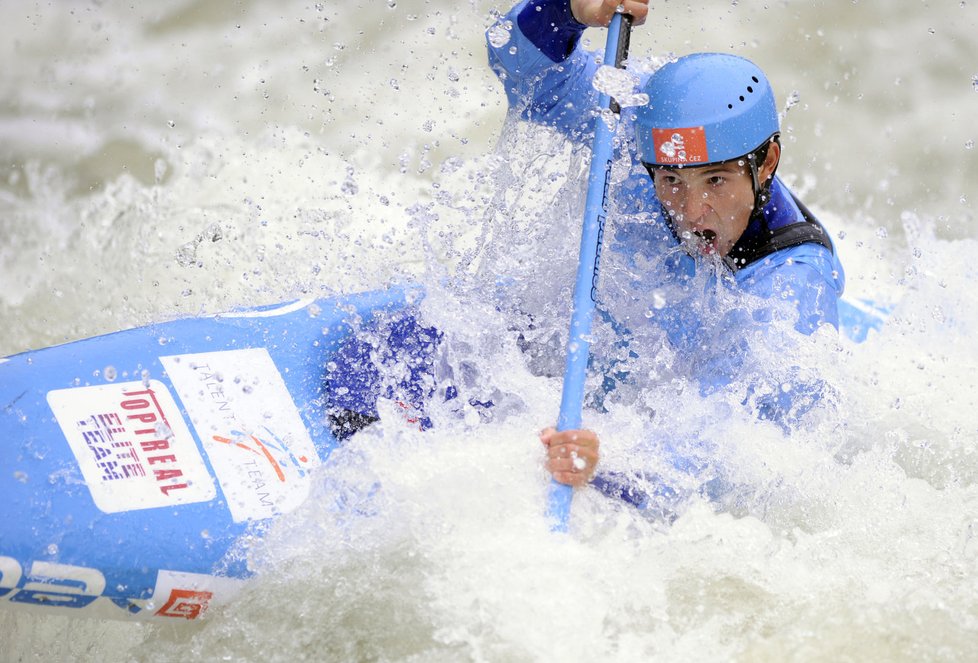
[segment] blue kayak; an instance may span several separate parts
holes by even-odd
[[[416,321],[413,305],[423,294],[419,288],[407,287],[156,324],[0,359],[0,499],[8,516],[0,524],[0,605],[123,619],[198,619],[212,606],[229,601],[250,575],[245,542],[260,534],[272,519],[301,505],[310,493],[311,470],[324,463],[341,441],[378,418],[377,401],[382,397],[403,405],[405,419],[422,428],[430,426],[422,405],[434,395],[428,378],[439,332]],[[882,324],[886,314],[868,303],[842,302],[842,333],[857,343]],[[397,383],[385,378],[384,363],[408,367]],[[449,386],[437,398],[450,399],[459,396]]]

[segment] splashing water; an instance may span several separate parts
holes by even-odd
[[[625,69],[619,69],[609,65],[602,65],[595,73],[593,84],[595,89],[614,98],[622,108],[636,106],[642,106],[647,104],[649,100],[647,94],[636,91],[640,81],[637,75]]]
[[[861,346],[823,336],[803,341],[794,357],[832,393],[791,436],[747,413],[734,392],[704,396],[652,331],[630,366],[636,380],[584,418],[601,435],[608,468],[653,470],[682,487],[684,476],[663,460],[667,445],[709,439],[714,449],[685,448],[734,486],[721,501],[685,497],[665,519],[584,490],[575,497],[569,537],[551,535],[542,513],[546,482],[535,432],[556,417],[587,154],[538,129],[508,123],[494,152],[488,145],[504,122],[502,92],[486,73],[480,44],[485,6],[460,9],[401,0],[382,17],[395,54],[385,57],[373,15],[363,7],[254,6],[254,15],[226,17],[216,10],[165,4],[144,19],[107,6],[99,16],[38,9],[36,31],[21,31],[22,67],[9,72],[8,96],[25,109],[22,123],[51,123],[56,142],[3,121],[7,162],[26,164],[8,172],[0,189],[2,354],[179,315],[385,286],[391,279],[417,278],[429,287],[421,315],[447,333],[444,358],[461,390],[497,404],[487,414],[452,402],[433,406],[434,429],[423,433],[405,425],[395,404],[382,404],[380,421],[349,440],[316,475],[311,500],[281,518],[248,554],[257,575],[236,602],[183,629],[0,611],[4,655],[16,660],[485,660],[966,660],[978,634],[978,459],[976,453],[978,289],[972,207],[957,202],[964,185],[951,174],[920,174],[917,124],[931,127],[939,110],[928,101],[949,95],[919,94],[892,104],[889,70],[858,80],[867,102],[847,95],[847,78],[819,70],[844,46],[847,61],[876,63],[872,49],[902,40],[874,33],[877,17],[841,12],[838,29],[867,29],[866,39],[826,45],[833,29],[785,57],[782,42],[765,36],[756,55],[771,67],[783,57],[809,58],[773,79],[805,91],[786,128],[786,177],[805,171],[811,151],[818,182],[795,181],[837,239],[853,295],[896,304],[890,322]],[[654,289],[633,303],[637,274],[609,253],[602,277],[604,304],[636,321],[655,322],[677,293]],[[785,13],[737,8],[717,29],[722,49],[750,34],[775,35]],[[940,32],[947,45],[974,33],[970,9],[951,9]],[[947,120],[946,154],[959,159],[972,127]],[[914,24],[910,9],[887,30],[926,33],[938,10],[930,7]],[[652,33],[678,49],[704,26],[686,28]],[[598,325],[594,345],[614,354],[615,330]],[[633,79],[606,80],[615,96],[634,93]],[[920,81],[907,66],[904,87],[926,90],[938,77]],[[831,19],[799,6],[802,28]],[[434,55],[414,65],[401,56],[409,48]],[[193,89],[195,99],[177,98],[169,80]],[[607,232],[648,220],[615,217]],[[959,70],[946,87],[971,94]],[[467,21],[479,28],[462,40],[450,36]],[[806,123],[817,106],[827,109],[814,130]],[[64,40],[62,28],[80,22],[84,30]]]

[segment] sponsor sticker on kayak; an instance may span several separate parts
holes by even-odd
[[[320,463],[316,450],[282,377],[265,348],[246,349],[166,356],[159,358],[199,437],[228,503],[234,522],[271,517],[294,509],[304,501],[309,491],[308,471]]]
[[[196,443],[166,385],[156,380],[148,380],[54,390],[47,393],[47,400],[77,461],[95,504],[102,512],[111,513],[208,501],[216,497],[216,489]]]
[[[153,617],[165,617],[189,620],[201,619],[211,606],[226,603],[238,593],[244,585],[244,581],[238,579],[164,570],[159,570],[153,598],[148,607],[153,606]]]
[[[158,571],[150,598],[141,598],[137,589],[118,583],[109,584],[101,569],[35,560],[23,568],[16,559],[0,555],[0,601],[20,607],[37,608],[75,616],[83,615],[100,618],[201,620],[210,608],[230,602],[246,584],[242,579],[162,569]],[[134,591],[135,596],[130,597],[127,591]]]

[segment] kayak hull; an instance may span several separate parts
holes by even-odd
[[[331,359],[351,338],[353,325],[368,325],[409,305],[412,290],[393,289],[328,300],[307,301],[219,316],[176,320],[13,356],[0,361],[0,497],[7,514],[0,530],[0,603],[62,609],[74,614],[93,610],[119,617],[197,617],[211,605],[227,600],[249,575],[242,541],[259,532],[272,518],[295,508],[307,498],[311,472],[325,461],[338,442],[326,413],[343,390],[344,408],[370,415],[377,401],[351,403],[347,392],[324,378]]]

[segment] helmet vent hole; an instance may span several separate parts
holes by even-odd
[[[758,83],[760,82],[758,78],[756,76],[752,76],[752,79],[754,83]]]
[[[747,89],[748,93],[753,93],[753,91],[754,91],[752,86],[748,86]]]
[[[741,95],[739,98],[739,99],[742,103],[745,99],[745,97]]]
[[[733,109],[733,105],[732,104],[728,104],[728,109]]]

